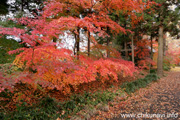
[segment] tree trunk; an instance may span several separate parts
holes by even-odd
[[[24,0],[21,0],[21,10],[23,13],[24,9]]]
[[[77,59],[79,59],[80,46],[80,28],[79,27],[77,31],[78,31],[77,38],[76,42],[77,40]]]
[[[134,45],[133,34],[132,35],[132,61],[134,64]]]
[[[78,38],[76,36],[78,35],[74,34],[75,38],[74,48],[73,49],[74,55],[76,55],[77,42],[76,38]]]
[[[128,54],[127,45],[127,41],[126,39],[124,45],[125,55],[125,59],[128,60]]]
[[[25,4],[28,10],[30,11],[29,4],[28,0],[27,2],[26,0]]]
[[[88,56],[90,56],[90,32],[88,30]]]
[[[108,37],[107,40],[107,48],[108,46],[107,51],[107,58],[111,57],[110,56],[109,46],[110,38],[110,37]]]
[[[110,37],[107,37],[107,58],[111,57],[110,56],[110,54],[109,47]],[[109,27],[107,27],[107,32],[109,35],[110,32]]]
[[[57,38],[55,37],[53,37],[53,42],[56,43],[57,43]],[[58,46],[54,45],[55,48],[58,48],[56,47]]]
[[[158,76],[162,77],[163,75],[163,26],[160,26],[159,29],[159,33],[158,46],[158,55],[157,68],[157,72]]]
[[[151,59],[153,59],[153,38],[151,34],[150,38],[151,36],[150,41],[151,39]]]
[[[150,37],[151,43],[150,42],[151,46],[150,57],[151,60],[153,60],[153,40],[152,33]],[[152,66],[153,67],[151,63],[150,64],[150,67],[149,67],[151,71]]]
[[[165,56],[166,52],[166,38],[164,38],[163,41],[163,56]]]

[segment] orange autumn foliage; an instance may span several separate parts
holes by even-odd
[[[73,56],[71,51],[66,49],[57,49],[54,47],[55,43],[52,43],[52,38],[54,37],[58,39],[59,35],[63,35],[66,30],[70,34],[74,33],[78,33],[77,28],[85,29],[94,34],[98,35],[98,37],[105,37],[109,36],[107,32],[107,27],[109,28],[110,32],[116,34],[121,32],[125,34],[127,30],[120,25],[109,17],[109,14],[114,13],[119,16],[119,12],[128,14],[131,19],[133,25],[143,18],[141,17],[137,17],[134,11],[138,13],[142,13],[144,9],[149,8],[150,2],[145,3],[140,0],[95,0],[97,1],[91,0],[48,0],[45,4],[42,14],[35,19],[29,18],[25,18],[15,19],[16,23],[26,25],[26,29],[14,28],[4,28],[0,27],[0,34],[5,35],[13,35],[19,37],[22,41],[30,47],[26,48],[23,48],[12,51],[10,53],[21,52],[16,58],[13,64],[25,71],[13,82],[16,83],[21,82],[31,84],[35,87],[38,85],[48,89],[56,89],[64,92],[65,95],[76,89],[76,86],[93,81],[98,80],[102,81],[102,83],[106,81],[118,81],[118,75],[128,76],[133,74],[136,70],[132,62],[125,61],[121,59],[108,59],[98,58],[92,59],[82,55],[79,56],[79,60],[75,59],[77,56]],[[84,19],[80,18],[80,14],[85,16]],[[1,87],[3,90],[3,84]]]
[[[84,56],[80,56],[80,60],[76,60],[76,59],[69,50],[63,49],[56,49],[53,47],[48,47],[44,48],[40,48],[29,51],[27,52],[31,52],[31,56],[28,54],[21,53],[19,56],[17,56],[14,62],[14,65],[18,66],[21,68],[28,69],[30,66],[36,73],[31,76],[27,75],[27,77],[36,83],[41,85],[49,89],[53,89],[56,88],[56,89],[61,91],[65,94],[72,92],[72,87],[75,91],[77,86],[84,83],[88,83],[94,81],[99,80],[103,83],[106,81],[118,81],[118,75],[123,75],[123,77],[128,76],[133,76],[133,74],[136,70],[133,63],[120,59],[100,59],[94,60],[90,58]],[[33,65],[28,63],[27,61],[33,54],[33,61],[29,61],[30,63],[33,62]]]

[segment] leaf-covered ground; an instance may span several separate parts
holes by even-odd
[[[120,101],[120,99],[118,99],[113,102],[109,104],[109,111],[107,112],[101,112],[98,116],[94,116],[94,117],[90,119],[95,120],[105,120],[109,119],[114,120],[126,120],[153,119],[163,119],[176,120],[180,119],[180,68],[175,68],[170,72],[166,72],[166,77],[164,77],[160,79],[156,82],[151,83],[148,87],[144,88],[142,88],[130,96],[128,98],[127,96],[125,101]],[[131,115],[133,116],[129,117],[127,115],[125,119],[122,114]]]

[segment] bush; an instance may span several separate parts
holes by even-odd
[[[11,50],[14,50],[21,47],[21,45],[16,41],[12,39],[6,39],[5,37],[1,37],[3,38],[0,38],[0,64],[10,63],[13,62],[13,61],[15,58],[17,54],[10,55],[7,53]]]
[[[150,69],[150,73],[156,73],[158,71],[155,69]]]
[[[121,88],[125,89],[125,93],[126,92],[129,94],[135,92],[137,89],[145,87],[150,83],[154,81],[158,81],[156,80],[160,78],[155,74],[148,74],[148,75],[143,78],[144,79],[139,79],[135,81],[131,82],[124,83],[121,87]]]
[[[116,94],[117,93],[113,93],[108,91],[100,92],[101,91],[93,93],[88,92],[84,92],[84,94],[76,94],[72,96],[71,97],[69,101],[66,101],[62,103],[60,103],[60,105],[63,111],[65,111],[65,113],[60,117],[62,118],[66,117],[71,114],[71,115],[75,115],[78,112],[82,110],[87,108],[87,106],[92,106],[94,107],[100,103],[102,103],[106,104],[110,101],[113,100]]]
[[[18,78],[21,82],[25,83],[29,83],[41,85],[42,87],[47,88],[51,90],[57,89],[58,90],[64,94],[70,94],[76,90],[77,90],[77,86],[78,86],[84,83],[88,83],[93,82],[97,80],[101,80],[102,84],[108,81],[108,82],[112,82],[117,81],[118,83],[118,75],[122,75],[124,77],[129,76],[133,76],[133,73],[137,71],[133,63],[131,62],[120,59],[116,59],[110,58],[106,59],[100,58],[102,59],[95,59],[89,58],[86,56],[81,55],[79,56],[79,60],[76,59],[76,56],[72,56],[72,51],[67,49],[57,49],[53,46],[48,46],[46,47],[39,47],[35,49],[33,48],[24,49],[24,52],[22,52],[18,55],[17,55],[15,60],[13,62],[14,65],[23,70],[24,74],[25,74],[23,78]],[[34,74],[31,73],[33,72]]]
[[[163,66],[163,70],[168,71],[171,69],[171,68],[170,64],[164,63]]]
[[[17,107],[15,111],[6,111],[0,112],[0,117],[4,119],[2,120],[26,120],[24,119],[29,120],[44,120],[57,119],[60,114],[57,112],[60,111],[60,108],[58,108],[57,103],[54,99],[47,97],[45,98],[43,98],[39,100],[39,104],[34,104],[30,106],[29,105],[28,107],[26,102],[21,103],[23,104],[18,104],[16,105]]]
[[[16,109],[12,111],[6,110],[8,111],[2,111],[2,109],[0,109],[0,118],[2,118],[4,120],[15,120],[13,119],[21,120],[25,120],[23,119],[30,120],[54,120],[58,118],[66,118],[71,115],[71,116],[75,115],[82,110],[86,110],[86,109],[90,110],[94,108],[99,104],[106,104],[110,101],[114,99],[115,95],[120,95],[124,92],[120,91],[116,92],[118,93],[114,93],[107,91],[101,92],[103,91],[98,91],[94,93],[86,92],[83,93],[85,94],[76,94],[72,96],[71,96],[69,100],[62,102],[58,102],[54,99],[49,97],[44,97],[40,98],[36,104],[32,103],[33,104],[30,104],[23,100],[19,103],[16,104]],[[1,92],[1,96],[8,97],[11,99],[11,96],[7,96],[6,94],[10,94],[6,92]]]

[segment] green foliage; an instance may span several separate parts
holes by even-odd
[[[58,118],[65,118],[65,119],[70,115],[76,115],[76,113],[81,111],[82,110],[87,110],[87,109],[92,112],[93,112],[95,106],[99,105],[99,104],[103,105],[108,103],[108,102],[113,100],[115,96],[120,96],[124,93],[120,90],[115,93],[113,93],[107,90],[108,91],[101,92],[103,91],[98,91],[94,93],[86,92],[83,93],[85,94],[76,94],[70,97],[71,98],[67,101],[62,102],[58,102],[54,99],[49,97],[45,97],[38,100],[38,101],[40,101],[35,104],[29,105],[24,101],[23,100],[21,101],[22,103],[17,104],[16,107],[17,107],[15,111],[4,111],[0,110],[0,118],[2,118],[5,120],[12,120],[16,119],[18,120],[22,119],[31,120],[45,120],[54,119],[54,120]],[[6,95],[8,94],[12,94],[7,91],[1,93],[0,96],[4,96],[5,98],[9,98],[13,96],[14,95]]]
[[[2,15],[3,14],[7,14],[8,12],[8,7],[9,7],[7,3],[7,0],[1,0],[0,9],[0,14]]]
[[[40,98],[36,104],[29,104],[25,102],[22,98],[21,103],[16,104],[16,108],[17,107],[15,111],[4,111],[0,110],[0,117],[4,119],[4,120],[21,119],[33,120],[36,119],[40,120],[57,119],[58,117],[61,119],[67,119],[69,115],[70,116],[74,116],[74,114],[77,118],[77,113],[82,111],[82,115],[86,116],[86,118],[89,118],[91,114],[95,114],[97,110],[95,108],[99,109],[108,110],[108,107],[102,107],[110,101],[112,101],[115,97],[116,96],[121,96],[125,93],[120,89],[115,92],[107,91],[109,90],[103,91],[99,91],[92,93],[88,92],[84,92],[84,94],[75,94],[70,97],[69,100],[62,102],[58,102],[54,99],[49,97],[46,97]],[[125,92],[130,93],[134,92],[138,89],[142,87],[146,87],[147,85],[153,81],[156,81],[159,77],[155,74],[148,74],[145,78],[136,80],[136,81],[131,82],[123,84],[121,87],[125,89]],[[6,96],[6,99],[14,95],[9,95],[7,96],[5,92],[2,92],[3,96]],[[83,110],[88,111],[90,112],[83,112]]]
[[[108,91],[103,91],[105,92],[96,92],[94,93],[86,92],[82,95],[80,94],[76,94],[72,96],[71,97],[69,101],[65,101],[65,102],[59,104],[61,107],[64,112],[65,110],[65,113],[60,117],[62,118],[67,117],[69,114],[74,115],[78,112],[84,109],[88,106],[95,106],[99,104],[100,103],[102,103],[107,104],[108,102],[113,100],[116,94],[117,93],[113,93]]]
[[[158,81],[156,80],[160,78],[155,74],[148,74],[145,78],[136,80],[136,81],[124,83],[121,87],[126,90],[124,91],[127,92],[129,94],[135,92],[137,89],[146,87],[148,84],[154,81]]]
[[[8,19],[7,17],[5,21],[0,21],[0,25],[4,27],[10,28],[14,27],[23,29],[25,27],[21,25],[16,23],[12,20],[6,20]]]
[[[12,39],[6,39],[5,37],[1,37],[3,38],[0,38],[0,64],[10,63],[13,62],[13,59],[14,61],[15,57],[17,54],[10,55],[9,56],[8,51],[13,50],[14,50],[21,47],[21,45],[16,41]]]
[[[164,63],[163,64],[163,70],[168,71],[171,69],[171,68],[170,64]]]
[[[157,70],[155,69],[150,69],[150,73],[154,73],[155,74]]]
[[[168,71],[171,69],[171,62],[170,64],[171,59],[167,59],[167,58],[163,60],[163,70]]]
[[[39,104],[34,104],[30,106],[29,105],[28,107],[26,102],[21,103],[23,104],[18,104],[16,105],[17,107],[16,111],[12,111],[11,113],[9,110],[6,114],[2,112],[0,114],[0,118],[3,118],[3,120],[26,120],[24,119],[29,120],[47,120],[54,119],[58,118],[59,114],[57,111],[60,111],[60,108],[58,108],[57,103],[54,99],[47,97],[45,98],[40,99],[40,100]]]
[[[5,74],[9,74],[13,73],[17,71],[21,71],[20,70],[17,66],[12,65],[12,63],[4,63],[6,64],[2,64],[0,67],[0,71],[1,71]]]

